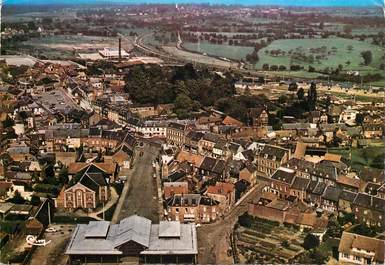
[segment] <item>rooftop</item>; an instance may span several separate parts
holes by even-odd
[[[68,255],[122,255],[121,246],[130,241],[135,242],[145,248],[140,254],[144,255],[165,254],[197,254],[197,238],[195,224],[183,224],[173,221],[161,221],[160,224],[152,224],[149,219],[135,215],[124,219],[118,224],[112,224],[106,221],[92,221],[88,224],[78,224],[74,231],[65,253]]]

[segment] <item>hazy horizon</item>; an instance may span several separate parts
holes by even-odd
[[[272,5],[285,6],[320,7],[383,7],[385,2],[378,0],[322,0],[317,1],[307,0],[245,0],[241,1],[233,0],[165,0],[80,0],[75,3],[71,0],[3,0],[3,4],[8,5],[46,5],[63,4],[67,5],[84,4],[177,4],[200,4],[223,5],[237,5],[252,6],[259,5],[270,6]]]

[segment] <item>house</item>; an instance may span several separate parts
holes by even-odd
[[[353,264],[371,264],[375,265],[380,264],[384,264],[385,260],[385,255],[384,257],[385,249],[385,241],[381,239],[373,238],[356,234],[344,231],[341,238],[338,249],[339,255],[339,261],[344,263]]]
[[[318,217],[314,210],[313,212],[305,211],[306,207],[302,202],[290,202],[286,200],[275,199],[271,201],[267,199],[262,198],[257,202],[250,203],[248,206],[248,213],[253,216],[260,218],[287,224],[291,224],[299,226],[300,228],[313,229],[319,231],[326,231],[326,227],[328,222],[327,218],[324,216]]]
[[[361,184],[361,180],[358,178],[350,177],[345,175],[341,175],[339,176],[338,176],[336,181],[337,185],[338,186],[342,189],[349,190],[354,192],[358,192],[360,188]]]
[[[213,157],[227,157],[229,154],[228,148],[227,141],[226,141],[222,139],[218,139],[212,150],[212,153]]]
[[[363,132],[364,138],[370,139],[377,138],[381,138],[383,135],[383,124],[364,124],[363,127]]]
[[[343,110],[340,115],[339,120],[340,123],[345,123],[350,125],[354,125],[355,124],[356,116],[358,113],[358,111],[357,110],[349,109],[345,109],[347,110]]]
[[[349,213],[353,212],[352,211],[352,205],[357,195],[357,193],[350,191],[346,190],[342,190],[342,191],[339,197],[338,206],[338,211],[343,211]]]
[[[248,206],[248,213],[253,216],[260,218],[278,222],[280,223],[284,223],[286,218],[286,214],[290,211],[291,218],[296,219],[300,215],[299,211],[293,211],[290,206],[290,202],[283,200],[279,200],[268,201],[270,200],[265,201],[261,201],[257,203],[250,203]]]
[[[13,185],[12,182],[2,181],[0,181],[0,202],[2,202],[9,198],[8,197],[9,192]]]
[[[89,163],[83,162],[77,162],[69,164],[68,169],[68,174],[71,180],[76,174],[79,174],[87,170],[87,171],[95,173],[101,173],[105,176],[108,183],[115,181],[115,177],[117,173],[118,168],[116,163],[112,161],[107,161],[109,162],[93,162]]]
[[[167,216],[169,220],[178,221],[185,223],[193,222],[198,223],[208,223],[214,221],[218,218],[219,213],[219,202],[216,201],[208,197],[203,196],[199,194],[184,194],[182,195],[175,195],[166,201],[167,207]]]
[[[202,116],[198,118],[196,122],[199,125],[197,126],[201,125],[212,126],[218,125],[222,123],[222,118],[218,116]]]
[[[358,174],[359,178],[364,181],[367,182],[371,182],[376,183],[382,185],[385,181],[385,172],[382,168],[382,170],[373,168],[363,167]]]
[[[291,169],[282,167],[279,167],[274,173],[271,177],[271,183],[269,188],[270,192],[276,195],[281,199],[285,199],[290,196],[290,188],[292,184],[295,177],[295,171]]]
[[[30,217],[29,216],[31,215],[33,208],[33,206],[32,205],[24,204],[14,204],[12,208],[9,210],[9,214],[24,216]]]
[[[236,119],[229,116],[227,116],[223,119],[222,124],[236,127],[243,127],[243,123],[240,121]]]
[[[181,150],[177,155],[175,159],[177,162],[181,163],[186,161],[188,164],[197,170],[198,168],[202,163],[202,161],[206,158],[203,156],[198,154],[194,154],[186,151],[185,150]]]
[[[310,111],[308,114],[308,120],[310,123],[314,123],[316,124],[320,122],[321,118],[321,112],[319,111]]]
[[[83,174],[77,183],[70,187],[66,189],[63,188],[58,197],[55,201],[55,206],[59,208],[74,209],[80,208],[87,209],[94,209],[102,203],[107,202],[110,197],[110,191],[108,183],[105,176],[102,172],[94,172],[93,167],[89,166]]]
[[[235,203],[235,188],[234,184],[230,183],[221,182],[217,182],[215,185],[209,186],[207,188],[205,195],[210,198],[214,200],[219,202],[219,207],[223,210],[229,210],[231,206]]]
[[[236,155],[236,154],[240,153],[245,150],[244,149],[242,145],[238,143],[234,142],[230,142],[228,146],[229,151],[230,151],[233,156],[233,160]]]
[[[338,175],[339,175],[339,171],[334,163],[330,163],[327,161],[322,161],[319,163],[315,163],[302,159],[293,158],[283,165],[286,167],[295,170],[297,176],[310,179],[317,182],[324,182],[329,185],[335,185],[336,180]],[[343,171],[341,169],[341,174]]]
[[[199,140],[198,145],[198,149],[200,153],[204,154],[205,153],[209,153],[210,155],[213,151],[214,147],[219,141],[220,138],[219,135],[211,133],[207,133],[203,135],[203,137]]]
[[[138,128],[138,132],[142,134],[144,138],[151,138],[153,137],[166,138],[167,128],[167,123],[160,121],[146,121]]]
[[[163,185],[163,189],[164,197],[166,200],[175,195],[180,195],[187,194],[189,193],[188,186],[188,182],[184,182],[184,181],[182,182],[164,182]]]
[[[268,121],[269,115],[266,109],[264,108],[250,108],[248,112],[250,118],[253,126],[266,126],[268,125]]]
[[[0,214],[1,220],[5,220],[4,219],[10,212],[10,211],[14,205],[13,203],[5,202],[1,202],[0,205]]]
[[[184,147],[188,150],[192,152],[198,152],[198,146],[199,140],[203,137],[204,133],[197,131],[191,130],[186,134],[185,139]]]
[[[225,174],[225,167],[226,163],[225,161],[221,159],[217,159],[210,157],[206,156],[201,163],[198,168],[198,173],[204,176],[216,177],[219,178],[224,178]]]
[[[338,207],[339,199],[339,197],[342,191],[340,188],[331,186],[327,186],[324,192],[321,197],[321,207],[325,210],[331,212],[337,211]]]
[[[135,215],[122,219],[119,224],[112,224],[107,221],[92,221],[87,224],[78,224],[75,229],[64,253],[69,256],[69,264],[73,264],[86,263],[91,261],[101,263],[121,263],[128,257],[138,263],[181,263],[192,264],[196,262],[196,258],[198,251],[197,240],[197,236],[195,224],[182,224],[178,222],[166,221],[162,221],[158,224],[153,224],[149,219]]]
[[[119,167],[124,168],[130,168],[131,161],[133,156],[133,150],[129,148],[125,145],[123,145],[119,148],[118,148],[112,156],[111,158]]]
[[[311,206],[320,206],[321,204],[321,197],[323,194],[327,186],[325,182],[321,182],[313,180],[309,183],[309,184],[306,190],[307,197],[306,200]]]
[[[245,167],[239,172],[239,179],[242,180],[246,181],[252,186],[254,186],[257,182],[257,168],[251,163],[246,163]]]
[[[306,190],[308,186],[311,181],[310,179],[306,178],[299,177],[295,177],[290,187],[290,195],[295,196],[299,199],[298,200],[302,201],[306,200]]]
[[[234,160],[239,160],[253,162],[254,158],[254,154],[253,150],[249,149],[245,150],[244,150],[235,154],[233,157]]]
[[[50,223],[54,215],[54,207],[51,200],[46,198],[40,204],[37,209],[32,216],[29,217],[27,223],[26,221],[25,227],[26,229],[25,234],[30,235],[35,235],[39,236]]]
[[[382,199],[385,199],[385,182],[377,191],[377,196]]]
[[[257,166],[257,170],[264,173],[268,176],[269,176],[275,172],[280,166],[287,162],[290,158],[290,150],[280,147],[266,144],[256,155],[255,158],[255,162]]]
[[[379,192],[381,189],[381,185],[377,183],[369,182],[365,185],[363,185],[364,187],[364,192],[370,195],[378,195],[376,196],[381,197],[379,193]]]
[[[66,166],[67,166],[72,163],[74,163],[76,162],[77,154],[76,152],[64,152],[56,151],[55,154],[56,162],[59,162]]]
[[[187,126],[179,123],[173,122],[171,122],[166,129],[166,138],[167,142],[174,145],[181,146],[185,143],[185,133]]]
[[[353,213],[355,214],[355,218],[360,222],[367,224],[369,226],[375,226],[384,229],[385,227],[385,200],[381,198],[367,194],[363,193],[358,193],[352,204]]]

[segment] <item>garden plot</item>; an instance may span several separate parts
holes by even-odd
[[[238,227],[235,232],[236,244],[240,260],[249,263],[288,263],[304,251],[302,246],[304,235],[298,229],[280,226],[276,223],[265,220],[254,218],[251,226],[247,228],[242,226]]]

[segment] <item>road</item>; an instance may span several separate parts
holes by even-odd
[[[154,223],[159,223],[158,200],[156,180],[153,177],[154,171],[152,163],[159,153],[159,148],[149,144],[144,144],[144,147],[137,147],[134,160],[133,167],[129,172],[130,175],[125,185],[128,187],[126,192],[122,192],[122,205],[120,209],[117,208],[117,222],[126,217],[136,214],[150,219]],[[139,155],[143,152],[142,156]]]
[[[229,241],[234,225],[237,221],[238,217],[247,211],[248,205],[254,199],[258,200],[263,189],[266,185],[266,183],[261,182],[242,198],[240,203],[233,208],[224,218],[214,223],[203,225],[197,229],[199,250],[198,257],[198,264],[233,264],[233,258],[227,256],[227,251],[230,247],[230,243]]]

